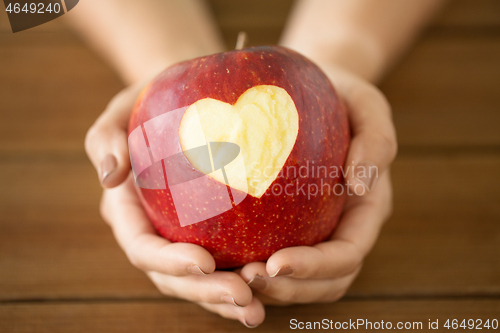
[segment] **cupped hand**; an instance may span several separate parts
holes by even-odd
[[[217,313],[226,318],[236,319],[249,327],[260,324],[265,318],[264,306],[260,300],[252,296],[251,288],[247,284],[237,273],[225,271],[215,271],[215,260],[208,251],[197,245],[185,243],[173,243],[157,235],[142,206],[135,188],[133,177],[130,171],[130,162],[128,153],[127,134],[128,123],[134,103],[145,84],[139,83],[124,90],[114,97],[103,113],[89,130],[85,142],[85,147],[90,159],[98,172],[104,190],[101,202],[101,214],[112,229],[116,239],[133,265],[146,273],[159,290],[165,295],[192,301],[213,312]]]
[[[215,262],[212,256],[200,246],[182,243],[172,243],[156,234],[141,205],[130,174],[127,140],[127,125],[133,105],[144,84],[137,84],[126,89],[117,95],[89,131],[85,143],[86,150],[99,175],[102,184],[105,189],[101,203],[101,213],[112,229],[120,245],[134,265],[146,273],[163,294],[196,302],[205,308],[227,318],[237,319],[248,326],[258,325],[265,319],[264,304],[284,304],[334,301],[340,298],[347,290],[360,270],[364,258],[370,251],[384,222],[390,216],[392,201],[389,167],[396,154],[396,139],[389,106],[381,93],[372,85],[337,68],[327,68],[326,71],[346,105],[353,136],[345,166],[360,168],[376,167],[378,172],[371,177],[361,177],[355,172],[348,173],[346,180],[352,192],[359,193],[359,184],[366,190],[362,194],[349,197],[341,220],[331,240],[309,247],[296,247],[283,249],[277,252],[265,263],[251,263],[242,268],[240,273],[215,271]],[[257,297],[253,297],[251,287]]]
[[[375,243],[381,228],[392,212],[392,191],[389,167],[396,155],[397,147],[395,130],[392,122],[390,107],[383,95],[371,84],[339,68],[323,66],[323,70],[328,75],[347,108],[352,135],[350,146],[344,169],[347,173],[346,183],[352,195],[348,196],[342,217],[331,239],[311,247],[303,246],[282,249],[273,254],[266,263],[250,263],[243,267],[240,274],[253,290],[256,296],[265,304],[286,304],[336,301],[344,295],[360,271],[364,259]]]

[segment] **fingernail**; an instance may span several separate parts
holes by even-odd
[[[207,273],[203,272],[199,266],[195,264],[194,264],[188,267],[189,274],[190,273],[198,275],[207,275]]]
[[[250,325],[244,318],[243,323],[247,328],[255,328],[259,326],[258,324],[256,325]]]
[[[251,288],[259,290],[264,290],[267,286],[267,282],[263,277],[259,275],[255,275],[254,278],[253,278],[247,283]]]
[[[367,161],[363,161],[356,166],[354,175],[368,190],[372,189],[375,181],[378,176],[378,168],[372,163]]]
[[[234,298],[231,295],[227,294],[226,294],[221,297],[221,300],[226,303],[231,304],[238,307],[243,307],[235,302]]]
[[[292,269],[288,266],[284,266],[280,268],[272,275],[270,275],[270,277],[287,276],[289,276],[293,274],[293,269]]]
[[[103,159],[103,160],[101,164],[101,184],[105,184],[106,180],[111,173],[116,169],[117,165],[118,165],[117,160],[114,155],[110,154]]]

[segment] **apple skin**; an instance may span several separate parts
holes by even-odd
[[[136,102],[129,124],[129,133],[145,122],[168,111],[188,106],[203,98],[211,98],[234,105],[240,95],[250,88],[259,85],[274,85],[285,89],[294,101],[299,117],[299,129],[296,142],[282,170],[309,165],[321,166],[341,168],[345,162],[350,140],[350,131],[346,110],[327,77],[316,65],[301,55],[291,50],[275,46],[260,46],[216,54],[179,63],[165,70],[147,86]],[[293,185],[293,195],[275,195],[270,192],[274,185],[283,188],[288,184],[306,184],[303,191],[307,191],[307,184],[316,184],[319,188],[322,181],[333,186],[344,181],[341,172],[339,177],[302,177],[290,171],[275,179],[261,199],[248,195],[240,204],[221,214],[204,221],[184,227],[180,226],[168,185],[166,190],[137,189],[146,213],[160,235],[173,242],[187,242],[197,244],[208,250],[214,257],[218,269],[239,267],[250,262],[265,261],[275,252],[285,247],[298,246],[309,246],[329,239],[339,221],[347,195],[328,194],[325,187],[324,195],[306,196]],[[188,160],[184,158],[185,167],[193,169]]]

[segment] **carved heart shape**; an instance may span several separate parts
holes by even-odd
[[[234,105],[210,98],[199,100],[189,107],[184,114],[179,129],[179,137],[182,150],[187,151],[194,148],[206,145],[211,142],[230,142],[238,145],[242,153],[224,168],[225,175],[221,173],[211,173],[211,177],[222,183],[227,183],[227,178],[231,187],[247,193],[255,197],[260,198],[277,177],[291,152],[297,138],[298,130],[298,113],[292,98],[283,88],[271,85],[261,85],[250,88],[242,94]],[[198,170],[206,170],[202,159],[192,154],[185,154],[191,164]],[[217,164],[217,160],[226,160],[224,151],[215,151],[213,145],[210,152],[213,170],[213,165]]]

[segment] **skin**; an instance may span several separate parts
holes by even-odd
[[[86,151],[97,171],[104,189],[101,204],[102,215],[133,265],[145,272],[162,293],[194,302],[226,318],[236,319],[251,327],[262,323],[265,317],[265,304],[286,304],[336,301],[344,295],[360,271],[364,258],[371,250],[384,223],[391,214],[392,198],[390,166],[396,155],[397,143],[389,104],[374,84],[411,43],[419,31],[444,1],[432,0],[401,1],[397,0],[315,0],[299,1],[286,27],[281,44],[302,53],[318,64],[332,81],[347,107],[352,133],[352,139],[346,165],[377,166],[378,179],[359,179],[350,173],[346,179],[353,192],[360,183],[366,190],[363,195],[349,197],[339,225],[331,239],[311,247],[285,248],[273,254],[266,263],[251,263],[235,271],[215,271],[215,260],[204,248],[192,244],[172,243],[158,236],[146,216],[133,186],[127,143],[127,126],[133,104],[145,84],[159,71],[176,62],[222,51],[221,39],[204,3],[196,1],[128,0],[86,0],[66,16],[69,24],[110,61],[128,86],[113,99],[88,132],[85,142]]]

